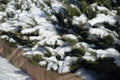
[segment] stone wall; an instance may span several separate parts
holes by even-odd
[[[69,73],[67,74],[61,75],[56,72],[52,71],[47,71],[46,69],[39,67],[41,66],[31,64],[27,58],[26,58],[22,55],[23,51],[22,50],[18,48],[14,48],[6,44],[8,43],[4,42],[6,41],[0,40],[0,55],[4,57],[10,61],[13,65],[21,69],[29,75],[35,80],[82,80],[74,74]]]

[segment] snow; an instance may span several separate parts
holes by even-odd
[[[58,61],[59,69],[58,69],[59,72],[60,73],[61,70],[60,70],[62,67],[63,66],[63,63],[64,61],[63,60]],[[61,67],[61,68],[60,68]]]
[[[110,54],[111,53],[105,50],[100,49],[100,50],[95,51],[97,52],[97,57],[102,57],[100,58],[108,57]]]
[[[63,43],[60,39],[59,41],[60,36],[56,35],[51,35],[53,36],[50,36],[40,41],[39,44],[42,45],[46,44],[46,43],[50,45],[55,45],[56,41],[58,45],[62,45]]]
[[[48,62],[57,62],[57,60],[55,56],[52,56],[48,58],[46,58],[44,59]]]
[[[57,55],[56,52],[57,54],[56,50],[50,47],[44,47],[49,51],[51,51],[49,52],[53,55]]]
[[[116,66],[120,66],[120,57],[115,57],[115,59],[114,63],[118,65]]]
[[[18,19],[23,22],[30,24],[35,24],[35,23],[31,17],[32,16],[28,13],[30,12],[24,11],[23,12],[19,14],[19,18]]]
[[[47,70],[53,70],[51,69],[56,70],[58,69],[58,64],[54,62],[49,62],[47,68]]]
[[[31,9],[30,7],[30,14],[34,17],[45,17],[46,16],[44,12],[39,9],[41,8],[37,8],[34,4],[34,7],[33,5]]]
[[[113,48],[110,48],[106,50],[109,51],[112,55],[109,57],[113,57],[115,59],[114,63],[116,63],[118,67],[119,65],[120,67],[120,54],[117,50]]]
[[[97,52],[97,57],[102,57],[100,58],[109,57],[119,57],[120,56],[119,52],[115,49],[113,48],[109,48],[105,50],[100,49],[95,51]]]
[[[37,24],[46,23],[47,24],[48,23],[45,18],[39,16],[35,16],[34,19],[37,23]]]
[[[45,51],[46,50],[42,47],[39,47],[39,45],[37,43],[35,46],[30,49],[33,51],[41,51],[43,54]]]
[[[90,46],[90,45],[84,42],[78,42],[75,46],[79,48],[82,47],[86,48],[84,49],[87,50]]]
[[[82,55],[82,58],[88,61],[96,61],[96,57],[91,55],[92,54],[88,52],[87,51],[83,57]]]
[[[97,6],[97,9],[100,11],[110,11],[105,7],[101,6]]]
[[[53,70],[51,69],[56,70],[58,69],[58,65],[57,60],[55,56],[51,56],[51,57],[44,59],[48,62],[47,69],[48,70]]]
[[[67,52],[71,51],[71,48],[69,47],[57,47],[56,49],[57,55],[58,53],[61,57],[62,60],[65,56],[65,52]]]
[[[115,21],[114,16],[102,14],[96,14],[98,15],[94,18],[90,20],[88,20],[88,23],[92,26],[98,23],[108,22],[109,24],[114,25],[116,23],[116,19]]]
[[[46,65],[44,64],[48,63],[47,68],[47,70],[58,70],[58,72],[62,74],[65,73],[70,72],[70,64],[73,64],[71,63],[77,60],[77,59],[78,58],[74,57],[67,56],[64,61],[58,61],[55,56],[52,56],[48,58],[43,58],[46,60],[44,61],[40,61],[39,64],[42,65]]]
[[[48,49],[51,53],[53,55],[59,55],[61,58],[62,60],[65,56],[65,52],[67,52],[71,51],[71,48],[69,47],[64,47],[60,46],[62,47],[56,47],[58,48],[54,49],[50,47],[46,47],[46,49]]]
[[[10,38],[6,35],[1,35],[3,36],[0,36],[1,39],[5,39],[8,40]]]
[[[87,80],[98,80],[97,77],[98,77],[95,72],[86,70],[83,68],[81,68],[77,70],[75,74],[82,78],[82,79]]]
[[[41,26],[35,26],[39,28],[39,34],[42,36],[47,37],[52,36],[57,34],[57,33],[55,28],[56,27],[51,24],[49,23],[51,22],[44,22],[46,23],[41,23]]]
[[[41,40],[45,38],[42,36],[31,36],[29,37],[30,41],[35,40]],[[26,33],[26,32],[25,31],[25,33]]]
[[[5,16],[5,12],[0,11],[0,16]]]
[[[14,21],[13,24],[13,26],[22,26],[23,29],[29,28],[31,26],[25,22],[19,21],[21,22],[17,21]]]
[[[117,0],[111,0],[115,3],[117,3]]]
[[[64,27],[64,26],[59,26],[57,23],[58,21],[55,15],[55,13],[57,13],[62,12],[65,8],[66,10],[65,5],[70,5],[71,7],[76,8],[78,9],[76,5],[77,0],[76,1],[75,3],[70,3],[75,0],[69,1],[67,0],[67,2],[71,1],[67,4],[64,1],[66,0],[59,1],[61,0],[50,0],[50,2],[51,6],[49,6],[44,2],[47,0],[19,0],[16,4],[15,0],[11,0],[5,7],[6,7],[4,12],[0,11],[0,29],[1,31],[12,32],[17,32],[17,30],[21,25],[22,27],[20,34],[24,36],[21,38],[23,39],[27,38],[26,39],[33,42],[35,41],[35,43],[32,48],[29,48],[22,45],[18,45],[19,48],[23,49],[24,52],[23,55],[34,55],[38,54],[42,56],[43,60],[39,62],[39,65],[48,67],[47,68],[47,70],[54,70],[59,72],[60,74],[70,72],[70,66],[72,62],[77,60],[77,57],[72,57],[64,55],[66,54],[64,53],[69,52],[74,48],[84,48],[85,52],[85,54],[80,58],[82,58],[88,61],[95,61],[99,58],[103,58],[107,57],[114,58],[114,64],[115,62],[117,66],[120,66],[120,58],[119,51],[118,51],[112,46],[113,47],[102,50],[104,49],[92,49],[97,47],[96,46],[96,45],[90,43],[88,44],[86,40],[79,40],[80,35],[74,31],[76,28],[69,26],[65,27],[66,30],[68,27],[68,33],[64,34],[59,34],[57,30],[58,30],[59,27]],[[98,6],[97,2],[92,4],[90,5],[93,9],[94,11],[97,7],[97,13],[98,13],[96,17],[92,19],[88,19],[86,15],[82,12],[80,16],[76,16],[68,17],[73,20],[72,21],[71,23],[78,26],[82,26],[84,30],[88,32],[88,38],[96,40],[97,39],[95,35],[99,36],[101,38],[105,37],[103,36],[111,35],[114,39],[116,43],[114,44],[120,44],[120,40],[118,38],[119,34],[118,33],[120,32],[113,31],[109,29],[111,26],[108,28],[104,28],[107,27],[103,25],[104,22],[108,22],[109,24],[114,26],[116,22],[116,20],[120,21],[118,17],[116,19],[117,14],[117,10],[110,10],[107,8],[103,6]],[[78,75],[82,76],[83,79],[88,80],[95,80],[91,76],[91,71],[87,71],[84,69],[79,69],[77,72]],[[76,45],[70,45],[61,39],[66,38],[71,39],[76,41]],[[11,37],[6,35],[2,35],[0,38],[9,40],[11,42],[15,42],[15,40]],[[38,36],[30,36],[24,35],[35,32],[38,31]],[[51,53],[51,57],[47,57],[43,54],[47,52],[48,51],[45,50],[47,50]],[[16,5],[18,2],[22,7],[22,9],[17,10]],[[63,19],[66,25],[68,21],[67,17],[70,15],[69,14]],[[14,14],[13,18],[9,17],[5,17],[8,15],[6,14]],[[91,50],[95,52],[97,54],[95,55],[94,55],[90,52]],[[56,21],[56,25],[52,25],[52,21]],[[60,60],[57,59],[56,56],[60,56]],[[4,18],[5,22],[1,22]],[[30,8],[27,11],[26,8]],[[93,28],[93,27],[97,27],[98,28]]]
[[[114,63],[116,63],[119,67],[120,65],[120,54],[116,49],[112,48],[107,48],[109,49],[103,50],[102,49],[96,50],[97,56],[98,57],[104,58],[107,57],[114,58],[115,59]]]
[[[72,24],[80,25],[81,24],[85,24],[87,21],[87,16],[86,18],[85,14],[81,14],[78,18],[78,16],[73,16],[73,19]]]
[[[4,19],[3,18],[3,16],[0,16],[0,20]]]
[[[39,65],[43,66],[47,64],[47,62],[45,61],[41,61],[40,60]]]
[[[16,8],[12,5],[8,5],[10,6],[6,8],[6,12],[9,14],[10,13],[14,13],[15,9]]]
[[[106,13],[110,15],[115,16],[117,13],[117,11],[113,10],[109,10],[108,8],[101,6],[97,6],[96,4],[96,8],[101,12]]]
[[[72,39],[77,41],[77,37],[75,35],[71,34],[67,34],[63,36],[63,37]]]
[[[22,71],[11,64],[5,59],[1,57],[0,58],[0,80],[34,80]]]
[[[53,15],[51,17],[52,20],[57,22],[58,21],[56,17]]]
[[[111,56],[115,56],[114,57],[116,56],[119,57],[120,55],[120,54],[116,49],[112,48],[109,48],[106,50],[112,54]]]
[[[58,55],[62,58],[60,59],[64,59],[65,55],[65,52],[67,52],[71,51],[71,47],[67,46],[68,47],[64,47],[60,46],[62,47],[56,47],[58,48],[54,49],[50,47],[46,47],[46,49],[48,49],[51,53],[53,55]]]
[[[55,1],[51,3],[52,9],[56,11],[54,12],[58,12],[56,13],[60,12],[63,6],[64,5],[59,2],[59,1]]]
[[[23,53],[23,55],[36,55],[37,54],[42,55],[44,54],[40,51],[36,51],[38,50],[34,51],[28,51]]]
[[[65,73],[70,72],[70,65],[71,65],[73,61],[74,63],[77,59],[78,58],[74,57],[67,56],[64,61],[64,62],[61,63],[63,64],[59,63],[60,66],[58,70],[59,73]]]
[[[37,55],[41,55],[42,58],[44,58],[44,53],[46,52],[45,48],[39,47],[38,46],[40,45],[35,45],[34,47],[30,48],[26,48],[22,46],[19,46],[19,48],[20,48],[24,51],[23,54],[25,56],[27,56],[31,58],[32,56]]]
[[[70,66],[62,66],[64,67],[60,67],[58,70],[59,73],[62,74],[70,72]]]
[[[17,42],[12,38],[10,38],[9,41],[12,42]]]
[[[15,29],[15,27],[12,27],[11,24],[7,23],[4,23],[0,24],[0,30],[6,31],[6,32],[10,31],[14,31]]]
[[[36,28],[32,28],[28,29],[25,29],[21,31],[22,34],[31,33],[36,31],[38,29]]]
[[[104,28],[90,28],[89,32],[90,34],[94,34],[100,37],[101,38],[110,34],[111,33],[107,32],[109,31]]]

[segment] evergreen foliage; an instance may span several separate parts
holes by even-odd
[[[25,47],[29,48],[34,51],[34,48],[43,48],[43,54],[42,56],[38,54],[32,55],[27,56],[31,62],[31,63],[36,64],[37,64],[37,66],[40,61],[45,61],[48,63],[44,66],[47,67],[50,61],[47,61],[47,58],[51,58],[51,56],[54,56],[58,61],[56,62],[63,61],[63,64],[65,59],[68,55],[71,58],[75,57],[78,61],[73,61],[71,60],[70,68],[70,72],[74,72],[78,69],[80,68],[84,68],[88,70],[92,70],[96,72],[99,76],[105,75],[105,78],[104,76],[100,79],[103,80],[115,80],[120,79],[119,74],[120,76],[120,67],[117,67],[115,63],[115,59],[106,57],[104,58],[100,58],[97,53],[97,50],[106,50],[106,51],[110,48],[112,48],[120,52],[120,44],[118,44],[120,40],[120,0],[114,0],[116,1],[110,0],[43,0],[43,4],[40,0],[36,1],[32,0],[32,5],[29,4],[29,1],[25,0],[23,1],[14,0],[16,3],[15,7],[16,12],[14,11],[8,11],[8,13],[5,5],[11,0],[4,0],[0,3],[0,21],[1,25],[5,26],[5,23],[10,23],[10,29],[11,27],[15,27],[15,31],[10,30],[10,31],[5,30],[1,28],[0,29],[0,36],[11,38],[15,40],[16,41],[10,43],[8,39],[6,40],[5,38],[5,42],[11,47],[17,47],[17,45],[21,45]],[[29,14],[28,16],[24,16],[31,20],[27,22],[22,21],[19,19],[22,14],[22,17],[25,12],[28,12]],[[100,18],[101,20],[96,19],[99,15],[97,14],[104,15],[107,17],[104,19],[107,19],[109,15],[112,20],[107,22],[106,20],[105,21]],[[94,34],[90,33],[90,29],[94,29],[92,28],[102,28],[103,30],[97,30],[101,32],[99,33],[95,32]],[[35,28],[36,30],[32,32],[33,31],[29,31],[24,34],[23,35],[22,30],[26,29],[25,25],[26,26],[31,29]],[[37,16],[31,16],[34,15],[34,11],[30,12],[34,8],[35,8],[39,11],[40,9],[40,13],[37,13]],[[87,57],[91,57],[91,56],[95,58],[95,61],[85,59],[83,56],[87,56]],[[8,51],[10,50],[7,47],[5,52],[5,56],[9,55]],[[58,38],[57,41],[56,38],[51,39],[52,36],[57,36],[55,35],[59,36],[59,40]],[[94,25],[93,25],[89,22],[95,19],[96,20]],[[38,37],[37,39],[31,40],[30,39],[31,36]],[[68,34],[73,34],[74,36],[67,37],[63,37]],[[57,2],[61,5],[56,7],[56,3],[54,6],[55,1],[59,1]],[[104,33],[104,27],[108,34],[110,35],[102,34]],[[51,40],[55,40],[55,41],[54,45]],[[69,47],[70,48],[65,50],[63,49],[67,47]],[[50,39],[51,43],[46,41]],[[84,44],[85,42],[85,46],[81,45],[82,43]],[[23,9],[23,4],[26,5]],[[43,21],[39,20],[43,18],[44,19]],[[61,10],[56,11],[56,9],[60,9]],[[18,23],[20,24],[16,26],[17,22]],[[4,16],[1,16],[4,12]],[[55,9],[54,11],[54,7],[55,5]],[[74,21],[76,21],[75,25]],[[45,26],[45,28],[41,27]],[[53,33],[51,32],[49,31],[53,31]],[[60,51],[57,49],[61,49]],[[58,67],[59,63],[57,63]],[[46,33],[43,32],[46,31]],[[26,4],[23,3],[25,2]],[[113,22],[116,21],[115,23]],[[60,56],[62,55],[63,57]],[[116,59],[116,54],[115,57]]]

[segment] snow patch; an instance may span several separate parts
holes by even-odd
[[[90,54],[92,53],[86,52],[84,56],[81,57],[84,59],[90,61],[95,61],[97,58],[94,56]]]
[[[78,16],[73,16],[73,19],[72,24],[81,25],[81,24],[85,24],[87,21],[87,16],[86,18],[85,14],[81,14],[81,16],[77,17]]]
[[[98,15],[94,18],[88,21],[88,23],[92,26],[98,23],[108,22],[109,24],[114,25],[116,23],[116,19],[115,21],[114,16],[102,14],[96,14]]]
[[[81,68],[77,70],[75,74],[82,78],[82,79],[87,80],[98,80],[97,77],[96,73],[92,71],[85,70],[84,68]]]
[[[89,33],[92,34],[96,34],[96,35],[101,37],[101,38],[110,34],[105,28],[90,28]]]

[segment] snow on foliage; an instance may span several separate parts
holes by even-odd
[[[82,66],[91,64],[92,66],[92,63],[100,60],[107,58],[114,59],[113,63],[118,66],[120,66],[120,49],[119,51],[120,43],[120,24],[119,7],[116,7],[120,4],[115,2],[115,4],[111,6],[114,8],[110,8],[110,2],[106,3],[107,2],[92,1],[82,0],[84,1],[74,0],[16,0],[8,0],[8,2],[2,3],[0,4],[2,4],[0,8],[0,38],[2,39],[9,40],[12,44],[12,42],[16,43],[18,47],[23,49],[24,51],[23,55],[30,58],[34,58],[40,66],[44,66],[48,70],[53,70],[57,71],[62,74],[63,73],[71,72],[71,70],[73,70],[72,72],[76,72],[77,68],[79,68]],[[89,80],[93,79],[86,79],[88,78],[84,75],[88,75],[89,74],[84,74],[85,70],[81,69],[77,71],[77,73],[83,75],[83,79]],[[83,62],[87,64],[82,64]]]
[[[73,17],[73,24],[79,25],[80,24],[85,24],[87,22],[87,18],[84,14],[80,14],[82,15],[78,17],[76,16]]]
[[[113,16],[109,15],[101,14],[97,14],[97,17],[93,18],[93,19],[88,21],[92,26],[98,23],[108,22],[109,24],[113,25],[117,22],[116,21]]]

